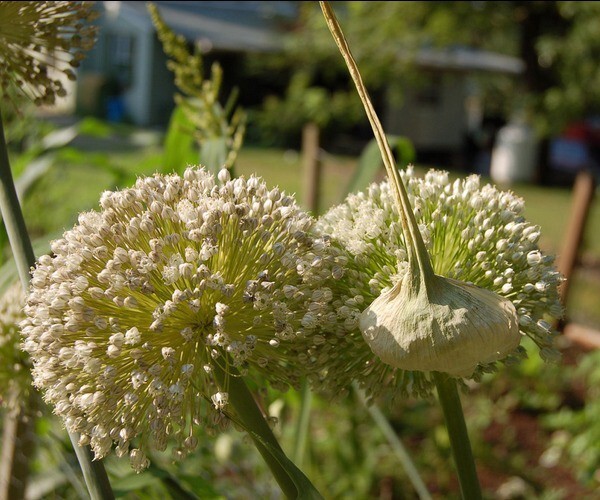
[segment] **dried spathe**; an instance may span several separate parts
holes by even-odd
[[[412,275],[406,274],[402,281],[397,282],[391,290],[380,295],[361,315],[359,326],[368,345],[383,362],[391,366],[405,370],[432,371],[444,372],[457,377],[468,377],[472,375],[478,364],[486,364],[504,358],[518,347],[521,339],[515,308],[510,301],[491,291],[461,282],[436,276],[428,282],[415,286],[411,281]]]

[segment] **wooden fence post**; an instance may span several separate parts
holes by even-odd
[[[304,125],[302,136],[302,151],[304,178],[304,192],[303,201],[306,208],[311,211],[313,215],[317,215],[319,210],[319,195],[321,180],[321,164],[319,140],[319,127],[314,122],[310,122]]]
[[[579,255],[579,249],[581,244],[595,189],[595,181],[593,176],[590,172],[582,171],[577,175],[573,191],[571,213],[562,249],[557,264],[558,269],[567,280],[561,285],[560,292],[561,300],[564,306],[566,306],[570,284]]]
[[[577,176],[573,191],[572,199],[573,199],[570,218],[567,228],[562,250],[559,256],[557,268],[566,279],[562,284],[559,290],[563,306],[567,306],[568,294],[570,285],[579,256],[579,250],[583,237],[587,220],[595,192],[595,180],[591,173],[582,170]],[[573,342],[586,349],[600,349],[600,332],[590,328],[570,322],[562,323],[563,334]]]

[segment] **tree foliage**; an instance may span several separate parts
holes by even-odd
[[[568,122],[600,111],[600,3],[586,2],[511,1],[507,2],[360,2],[338,2],[334,5],[367,85],[374,90],[392,86],[397,90],[408,84],[418,85],[422,74],[416,63],[416,54],[420,48],[464,46],[492,51],[521,58],[525,65],[524,73],[515,79],[489,72],[475,75],[483,92],[484,105],[487,109],[502,110],[508,117],[513,110],[526,111],[542,135],[559,132]],[[292,77],[285,100],[269,98],[265,110],[267,115],[276,116],[291,105],[295,110],[294,122],[313,120],[314,110],[318,109],[318,120],[322,125],[336,120],[353,124],[357,119],[354,106],[355,100],[347,83],[342,63],[316,3],[301,3],[301,15],[296,27],[286,41],[284,52],[253,62],[271,70],[287,71],[300,76]],[[331,105],[344,102],[344,106]]]

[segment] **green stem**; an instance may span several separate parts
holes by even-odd
[[[307,380],[304,380],[301,391],[301,399],[300,414],[297,423],[294,447],[292,455],[292,461],[301,467],[302,463],[306,447],[308,432],[310,421],[310,414],[312,399],[312,392],[308,383]]]
[[[68,432],[71,441],[81,469],[83,474],[88,491],[92,500],[112,500],[115,498],[105,469],[102,462],[94,459],[91,449],[87,446],[78,446],[79,437],[78,433]]]
[[[433,372],[433,378],[435,383],[445,419],[453,455],[458,474],[462,498],[466,500],[477,500],[482,498],[481,490],[465,421],[455,379],[445,373]]]
[[[363,405],[366,407],[371,417],[387,440],[394,453],[398,459],[421,500],[431,500],[432,498],[408,452],[387,419],[378,406],[368,404],[364,393],[359,387],[357,383],[353,383],[353,389]]]
[[[30,274],[30,268],[35,265],[35,258],[32,246],[28,235],[15,188],[9,161],[7,147],[5,140],[1,114],[0,117],[0,208],[16,265],[23,288],[27,290],[29,286]]]
[[[28,290],[30,277],[30,270],[35,264],[35,257],[16,192],[8,155],[1,115],[0,113],[0,208],[7,232],[13,255],[24,290]],[[92,462],[91,452],[88,448],[82,449],[77,444],[78,436],[70,433],[69,435],[74,446],[88,489],[93,500],[109,500],[114,498],[106,472],[101,462]]]
[[[282,453],[283,451],[263,415],[254,398],[239,373],[230,365],[226,371],[216,362],[213,367],[213,373],[220,388],[229,394],[228,400],[235,411],[237,417],[242,425],[249,433],[261,455],[270,469],[286,497],[295,499],[298,495],[297,488],[285,467],[277,459],[265,444]]]
[[[10,409],[4,414],[0,466],[0,498],[24,498],[27,488],[30,469],[29,465],[30,459],[35,447],[35,434],[34,430],[37,407],[37,395],[32,390],[28,399],[23,400],[23,394],[13,388],[8,396]]]

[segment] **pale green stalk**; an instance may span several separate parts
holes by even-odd
[[[286,497],[292,499],[317,499],[321,498],[317,491],[306,477],[285,455],[279,443],[275,437],[260,408],[239,373],[229,364],[226,370],[216,362],[212,370],[218,385],[229,393],[229,402],[235,411],[235,418],[244,429],[248,432],[259,452],[267,464]]]
[[[353,388],[358,397],[368,410],[371,417],[387,440],[394,453],[398,459],[421,500],[433,500],[417,469],[409,454],[387,419],[377,405],[369,405],[363,392],[355,382]]]
[[[293,462],[301,466],[305,452],[310,421],[310,413],[312,401],[312,393],[310,386],[306,380],[304,380],[301,391],[300,415],[297,421],[294,446],[293,452],[292,454]]]
[[[430,259],[409,201],[408,194],[397,169],[393,155],[388,143],[380,121],[374,109],[356,63],[352,55],[333,10],[328,2],[320,2],[321,7],[329,29],[346,63],[370,122],[379,147],[397,205],[406,241],[410,271],[415,281],[426,287],[429,281],[435,278]],[[434,378],[447,423],[461,487],[463,498],[474,499],[480,498],[480,488],[471,451],[460,400],[457,393],[456,382],[453,378],[434,374]]]
[[[480,487],[467,429],[457,388],[456,381],[449,375],[434,371],[433,376],[446,423],[453,455],[457,468],[462,497],[469,500],[477,500],[482,498]]]
[[[17,196],[8,156],[1,115],[0,116],[0,208],[7,232],[20,279],[24,289],[28,290],[30,277],[30,268],[35,265],[35,257]],[[73,433],[69,433],[92,500],[108,500],[114,498],[106,472],[101,461],[94,461],[89,447],[78,447],[79,436]],[[13,479],[14,473],[9,476]]]

